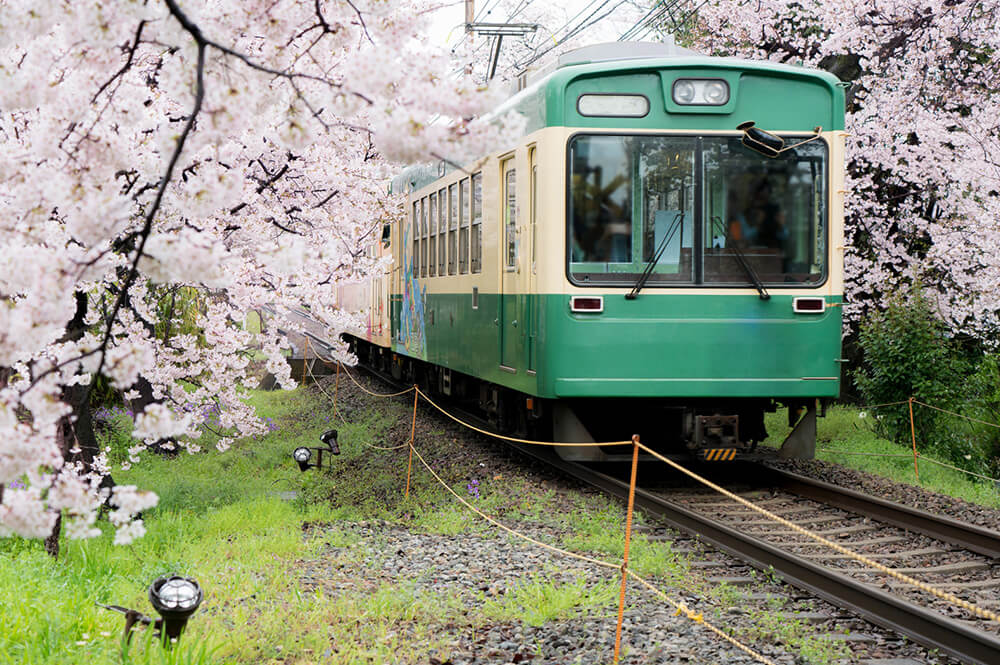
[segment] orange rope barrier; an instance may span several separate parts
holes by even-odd
[[[636,443],[640,448],[649,454],[702,484],[777,523],[849,557],[854,560],[900,581],[915,587],[940,599],[962,608],[981,618],[1000,622],[1000,614],[979,607],[954,595],[895,570],[800,526],[738,495],[699,475],[642,444]]]
[[[409,494],[414,446],[415,426],[418,402],[420,394],[414,384],[414,390],[413,413],[411,425],[411,432],[409,442],[409,458],[407,470],[406,491],[405,489],[404,499],[408,499]]]
[[[454,490],[436,473],[415,447],[413,453],[423,466],[441,486],[464,506],[483,519],[501,530],[517,538],[549,551],[607,569],[617,570],[624,567],[615,564],[560,548],[528,536],[502,523],[478,509]],[[690,609],[682,602],[675,601],[647,580],[627,568],[623,572],[651,591],[675,609],[675,615],[685,617],[713,632],[719,637],[766,665],[777,665],[773,661],[740,642],[735,638],[705,620],[701,612],[696,612]],[[637,441],[632,444],[638,446]]]
[[[376,393],[362,386],[351,374],[345,366],[344,371],[354,384],[365,393],[375,397],[393,397],[403,395],[408,393],[415,388],[411,387],[394,393]],[[329,361],[323,358],[314,350],[314,356],[328,366],[336,364],[338,368],[343,364],[336,360]],[[306,336],[306,347],[309,348],[310,344],[309,336]]]
[[[516,438],[487,431],[465,422],[448,412],[429,398],[427,394],[415,387],[420,396],[432,406],[447,417],[465,427],[481,434],[502,440],[518,443],[558,447],[585,447],[608,446],[618,446],[631,445],[633,441],[593,442],[546,442]]]
[[[619,660],[626,594],[626,585],[628,577],[628,568],[635,493],[637,474],[639,435],[632,435],[633,449],[629,493],[627,506],[626,525],[622,569],[622,576],[616,632],[614,651],[614,664],[617,665]]]
[[[928,408],[952,415],[974,422],[988,426],[1000,429],[1000,425],[967,416],[922,402],[911,397],[912,402]]]
[[[337,413],[337,400],[339,388],[339,380],[341,363],[337,362],[336,365],[336,373],[334,394],[332,404],[333,410]],[[314,383],[316,378],[313,375]],[[310,374],[312,375],[311,369]]]
[[[913,451],[914,468],[917,481],[919,482],[918,454],[917,452],[915,440],[915,429],[913,413],[913,404],[914,400],[912,396],[908,399],[909,417],[911,428],[911,432]]]
[[[340,412],[336,405],[336,393],[332,398],[309,368],[309,374],[316,386],[324,396],[333,403],[333,410],[335,415],[346,425],[350,425]],[[387,447],[379,446],[362,441],[358,441],[364,446],[371,449],[386,451],[392,451],[401,449],[409,444],[404,443],[397,446]]]

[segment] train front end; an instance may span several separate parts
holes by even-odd
[[[537,261],[539,393],[553,398],[555,435],[563,440],[617,440],[625,430],[666,451],[684,450],[710,462],[743,457],[767,436],[764,413],[787,407],[792,432],[781,449],[785,456],[812,457],[817,406],[840,393],[843,274],[844,95],[834,76],[815,70],[764,63],[686,55],[609,62],[584,61],[562,67],[548,82],[544,142],[552,159],[537,176],[540,190],[551,195],[539,200],[537,246],[545,261]],[[579,448],[576,456],[604,455],[591,448]]]

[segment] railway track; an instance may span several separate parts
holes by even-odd
[[[703,541],[759,569],[772,572],[788,583],[865,619],[967,663],[994,665],[1000,662],[1000,623],[978,619],[972,614],[861,565],[845,555],[833,553],[816,543],[709,489],[688,488],[637,489],[635,505],[647,515]],[[801,526],[832,539],[846,547],[993,612],[1000,612],[1000,533],[755,463],[740,475],[744,486],[736,493]],[[627,500],[628,484],[616,476],[585,465],[561,460],[549,448],[509,443],[518,450],[619,499]],[[320,349],[329,348],[321,337],[305,332]],[[365,368],[371,375],[396,386],[392,378]],[[465,418],[483,425],[473,414],[454,410]]]
[[[822,551],[822,547],[706,488],[704,492],[672,489],[665,491],[636,490],[635,507],[675,528],[695,536],[757,568],[773,572],[788,583],[932,649],[938,649],[964,662],[985,665],[1000,664],[1000,624],[979,620],[963,610],[951,611],[927,594],[888,582],[884,574],[854,565],[850,558]],[[1000,534],[785,472],[754,465],[758,480],[755,487],[736,492],[800,525],[838,540],[841,544],[992,611],[997,611],[996,591],[1000,586]],[[528,446],[517,446],[522,452],[544,460],[571,476],[619,498],[627,499],[628,483],[584,465],[570,463]]]

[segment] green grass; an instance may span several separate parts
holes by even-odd
[[[483,611],[486,617],[503,622],[520,621],[533,626],[541,626],[551,621],[569,619],[580,616],[608,611],[617,601],[619,582],[610,575],[598,582],[589,582],[581,576],[570,582],[564,583],[553,582],[546,576],[533,574],[529,578],[510,589],[502,598],[486,600]]]
[[[873,414],[851,407],[836,406],[829,409],[826,417],[817,419],[817,458],[884,477],[897,482],[918,486],[989,507],[1000,508],[1000,491],[990,482],[978,480],[964,473],[945,468],[924,459],[919,462],[919,482],[915,476],[911,447],[899,445],[878,437],[871,429]],[[770,438],[763,444],[778,447],[789,431],[785,413],[768,414],[766,422]],[[927,447],[917,435],[917,451],[925,451]],[[933,458],[933,453],[924,452],[927,456]]]
[[[484,599],[484,610],[471,613],[452,594],[435,594],[408,582],[365,588],[337,587],[336,593],[306,584],[301,569],[320,557],[345,564],[345,577],[364,551],[378,551],[378,538],[365,538],[337,523],[384,519],[417,531],[457,537],[465,533],[497,538],[498,548],[509,541],[457,502],[414,460],[409,500],[403,500],[407,450],[377,451],[362,445],[394,446],[409,436],[409,404],[387,399],[376,408],[357,409],[339,429],[342,454],[329,469],[301,474],[289,456],[295,446],[317,446],[319,434],[333,425],[326,398],[307,390],[252,393],[251,400],[263,416],[273,418],[279,430],[255,440],[242,441],[225,453],[216,452],[211,434],[200,441],[204,453],[163,458],[149,453],[128,472],[115,472],[115,481],[157,491],[161,503],[144,515],[149,533],[130,546],[112,546],[109,526],[102,537],[87,541],[64,541],[58,562],[45,555],[39,542],[0,538],[0,664],[51,665],[70,663],[158,665],[212,665],[248,663],[314,663],[426,662],[428,652],[445,656],[451,647],[442,625],[477,628],[493,621],[520,621],[536,625],[614,610],[619,580],[616,570],[560,584],[542,571],[496,598]],[[561,492],[522,477],[505,477],[470,464],[453,466],[444,432],[432,431],[417,442],[428,461],[465,500],[504,523],[552,526],[563,535],[556,545],[618,563],[624,550],[624,507],[606,497]],[[151,613],[145,591],[155,577],[174,572],[199,579],[206,598],[177,649],[167,650],[138,633],[122,659],[121,616],[96,607],[95,602],[123,605]],[[675,598],[679,588],[705,599],[706,607],[739,604],[735,590],[711,591],[668,541],[651,541],[638,531],[631,542],[630,567]],[[830,662],[844,647],[812,636],[810,627],[781,621],[774,608],[765,608],[748,640],[780,640],[807,662]],[[820,424],[820,447],[850,451],[900,451],[875,437],[852,409],[835,409]],[[921,468],[922,485],[995,506],[996,495],[977,495],[990,488],[926,465]],[[911,482],[912,462],[821,453],[822,457]],[[322,523],[315,536],[303,537],[303,523]],[[296,501],[281,500],[280,492],[298,490]]]
[[[322,505],[301,509],[277,498],[277,490],[294,488],[299,481],[288,452],[297,445],[313,444],[324,424],[301,421],[293,415],[316,404],[303,392],[254,394],[253,401],[264,415],[277,419],[280,430],[258,440],[243,442],[225,454],[214,451],[166,459],[147,453],[145,461],[128,472],[115,472],[116,481],[157,491],[160,505],[144,513],[148,533],[130,546],[112,546],[110,528],[105,524],[105,536],[85,541],[63,541],[58,562],[45,555],[40,543],[11,538],[0,542],[0,663],[122,663],[119,635],[123,625],[121,616],[95,606],[96,602],[129,606],[152,614],[145,594],[149,583],[161,574],[178,573],[199,579],[207,597],[178,648],[168,652],[138,636],[128,650],[129,663],[194,663],[250,662],[259,655],[261,644],[292,647],[301,636],[281,618],[298,611],[318,611],[315,600],[296,593],[298,582],[288,574],[295,560],[320,544],[302,543],[301,521],[330,519],[332,511]],[[291,605],[275,607],[267,598],[281,598]]]

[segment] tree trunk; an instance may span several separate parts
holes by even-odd
[[[152,386],[146,378],[140,376],[133,388],[140,393],[139,397],[133,400],[127,402],[128,407],[134,414],[138,414],[151,404],[163,402],[161,399],[154,398]],[[146,448],[159,455],[171,456],[177,454],[178,448],[173,439],[160,439]]]
[[[52,531],[48,537],[47,536],[44,542],[45,552],[57,560],[59,553],[59,541],[61,530],[61,513],[57,518]]]
[[[67,464],[81,462],[86,472],[91,469],[95,458],[100,452],[94,431],[89,401],[90,391],[88,386],[74,385],[63,390],[62,400],[72,407],[71,414],[61,420],[57,429],[58,445],[63,458]],[[70,341],[81,338],[86,328],[84,321],[87,308],[87,295],[77,291],[76,298],[77,309],[73,319],[68,326],[63,341]],[[61,513],[57,518],[52,531],[45,541],[45,551],[54,558],[58,558],[61,529]],[[111,487],[115,483],[107,476]],[[76,449],[80,452],[71,452]]]

